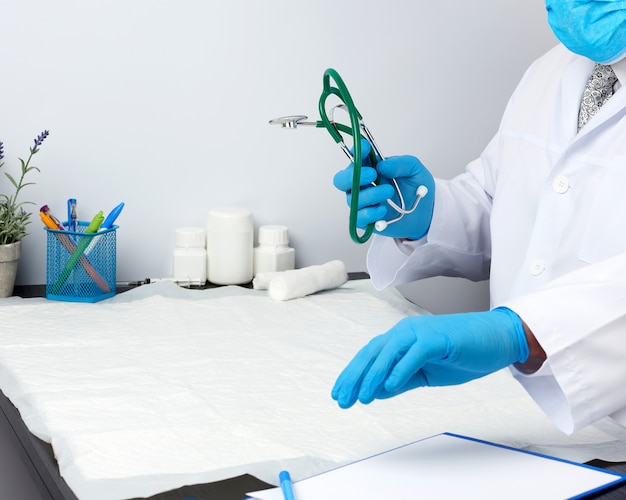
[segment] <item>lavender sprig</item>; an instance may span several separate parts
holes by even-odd
[[[34,140],[34,147],[30,148],[31,154],[32,154],[36,153],[43,142],[47,137],[49,135],[49,131],[45,129],[42,133],[37,136]]]
[[[49,130],[45,130],[34,139],[34,145],[29,148],[30,154],[25,162],[22,158],[19,158],[21,167],[20,176],[17,180],[8,172],[4,172],[4,176],[14,188],[13,193],[9,194],[0,192],[0,244],[14,243],[21,240],[27,233],[26,227],[30,222],[30,218],[31,214],[24,209],[24,205],[35,203],[24,201],[18,201],[18,196],[24,187],[34,184],[33,182],[24,182],[28,173],[33,170],[40,171],[37,167],[30,164],[33,156],[38,152],[40,146],[49,134]],[[1,161],[4,157],[4,151],[2,142],[0,142],[0,168],[5,164]]]

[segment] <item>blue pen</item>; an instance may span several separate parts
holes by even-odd
[[[77,232],[77,212],[76,207],[77,203],[76,199],[70,198],[67,202],[68,217],[67,219],[70,231]]]
[[[295,496],[291,479],[289,472],[284,470],[279,473],[280,488],[281,487],[283,494],[285,500],[295,500]]]
[[[113,225],[115,221],[124,207],[124,203],[122,202],[113,209],[107,216],[102,224],[100,228],[101,232],[103,230],[110,229]]]

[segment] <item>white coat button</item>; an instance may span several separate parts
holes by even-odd
[[[556,193],[561,194],[565,193],[569,188],[569,184],[568,180],[565,176],[559,175],[553,180],[553,187]]]
[[[541,260],[536,260],[531,263],[529,270],[531,274],[531,275],[536,276],[540,275],[545,269],[545,265],[543,261]]]

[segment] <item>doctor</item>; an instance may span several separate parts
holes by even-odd
[[[384,178],[397,178],[409,206],[417,186],[424,184],[430,191],[414,211],[375,236],[368,253],[368,268],[375,286],[381,289],[436,275],[458,276],[476,280],[490,279],[491,311],[406,318],[387,332],[371,340],[351,361],[337,379],[331,395],[342,408],[394,396],[416,387],[460,384],[507,367],[563,433],[571,433],[608,415],[626,426],[626,186],[626,88],[626,4],[620,0],[546,0],[548,22],[561,43],[534,63],[527,71],[507,105],[498,131],[479,158],[468,165],[464,173],[451,180],[435,179],[415,156],[393,157],[379,163],[376,170]],[[385,201],[395,193],[391,185],[368,186],[378,175],[372,168],[363,168],[358,226],[398,216]],[[335,187],[350,194],[350,167],[335,176]]]

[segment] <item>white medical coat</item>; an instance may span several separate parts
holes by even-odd
[[[594,63],[576,55],[559,45],[535,62],[526,73],[507,105],[498,131],[479,158],[468,165],[466,172],[451,180],[436,180],[434,215],[428,235],[418,242],[404,243],[376,235],[368,252],[368,269],[376,287],[394,286],[434,275],[461,276],[474,280],[490,278],[491,306],[506,306],[518,313],[534,333],[549,359],[537,373],[527,377],[513,369],[515,376],[558,427],[568,434],[608,415],[626,426],[626,85],[622,86],[578,134],[577,117],[582,93]]]

